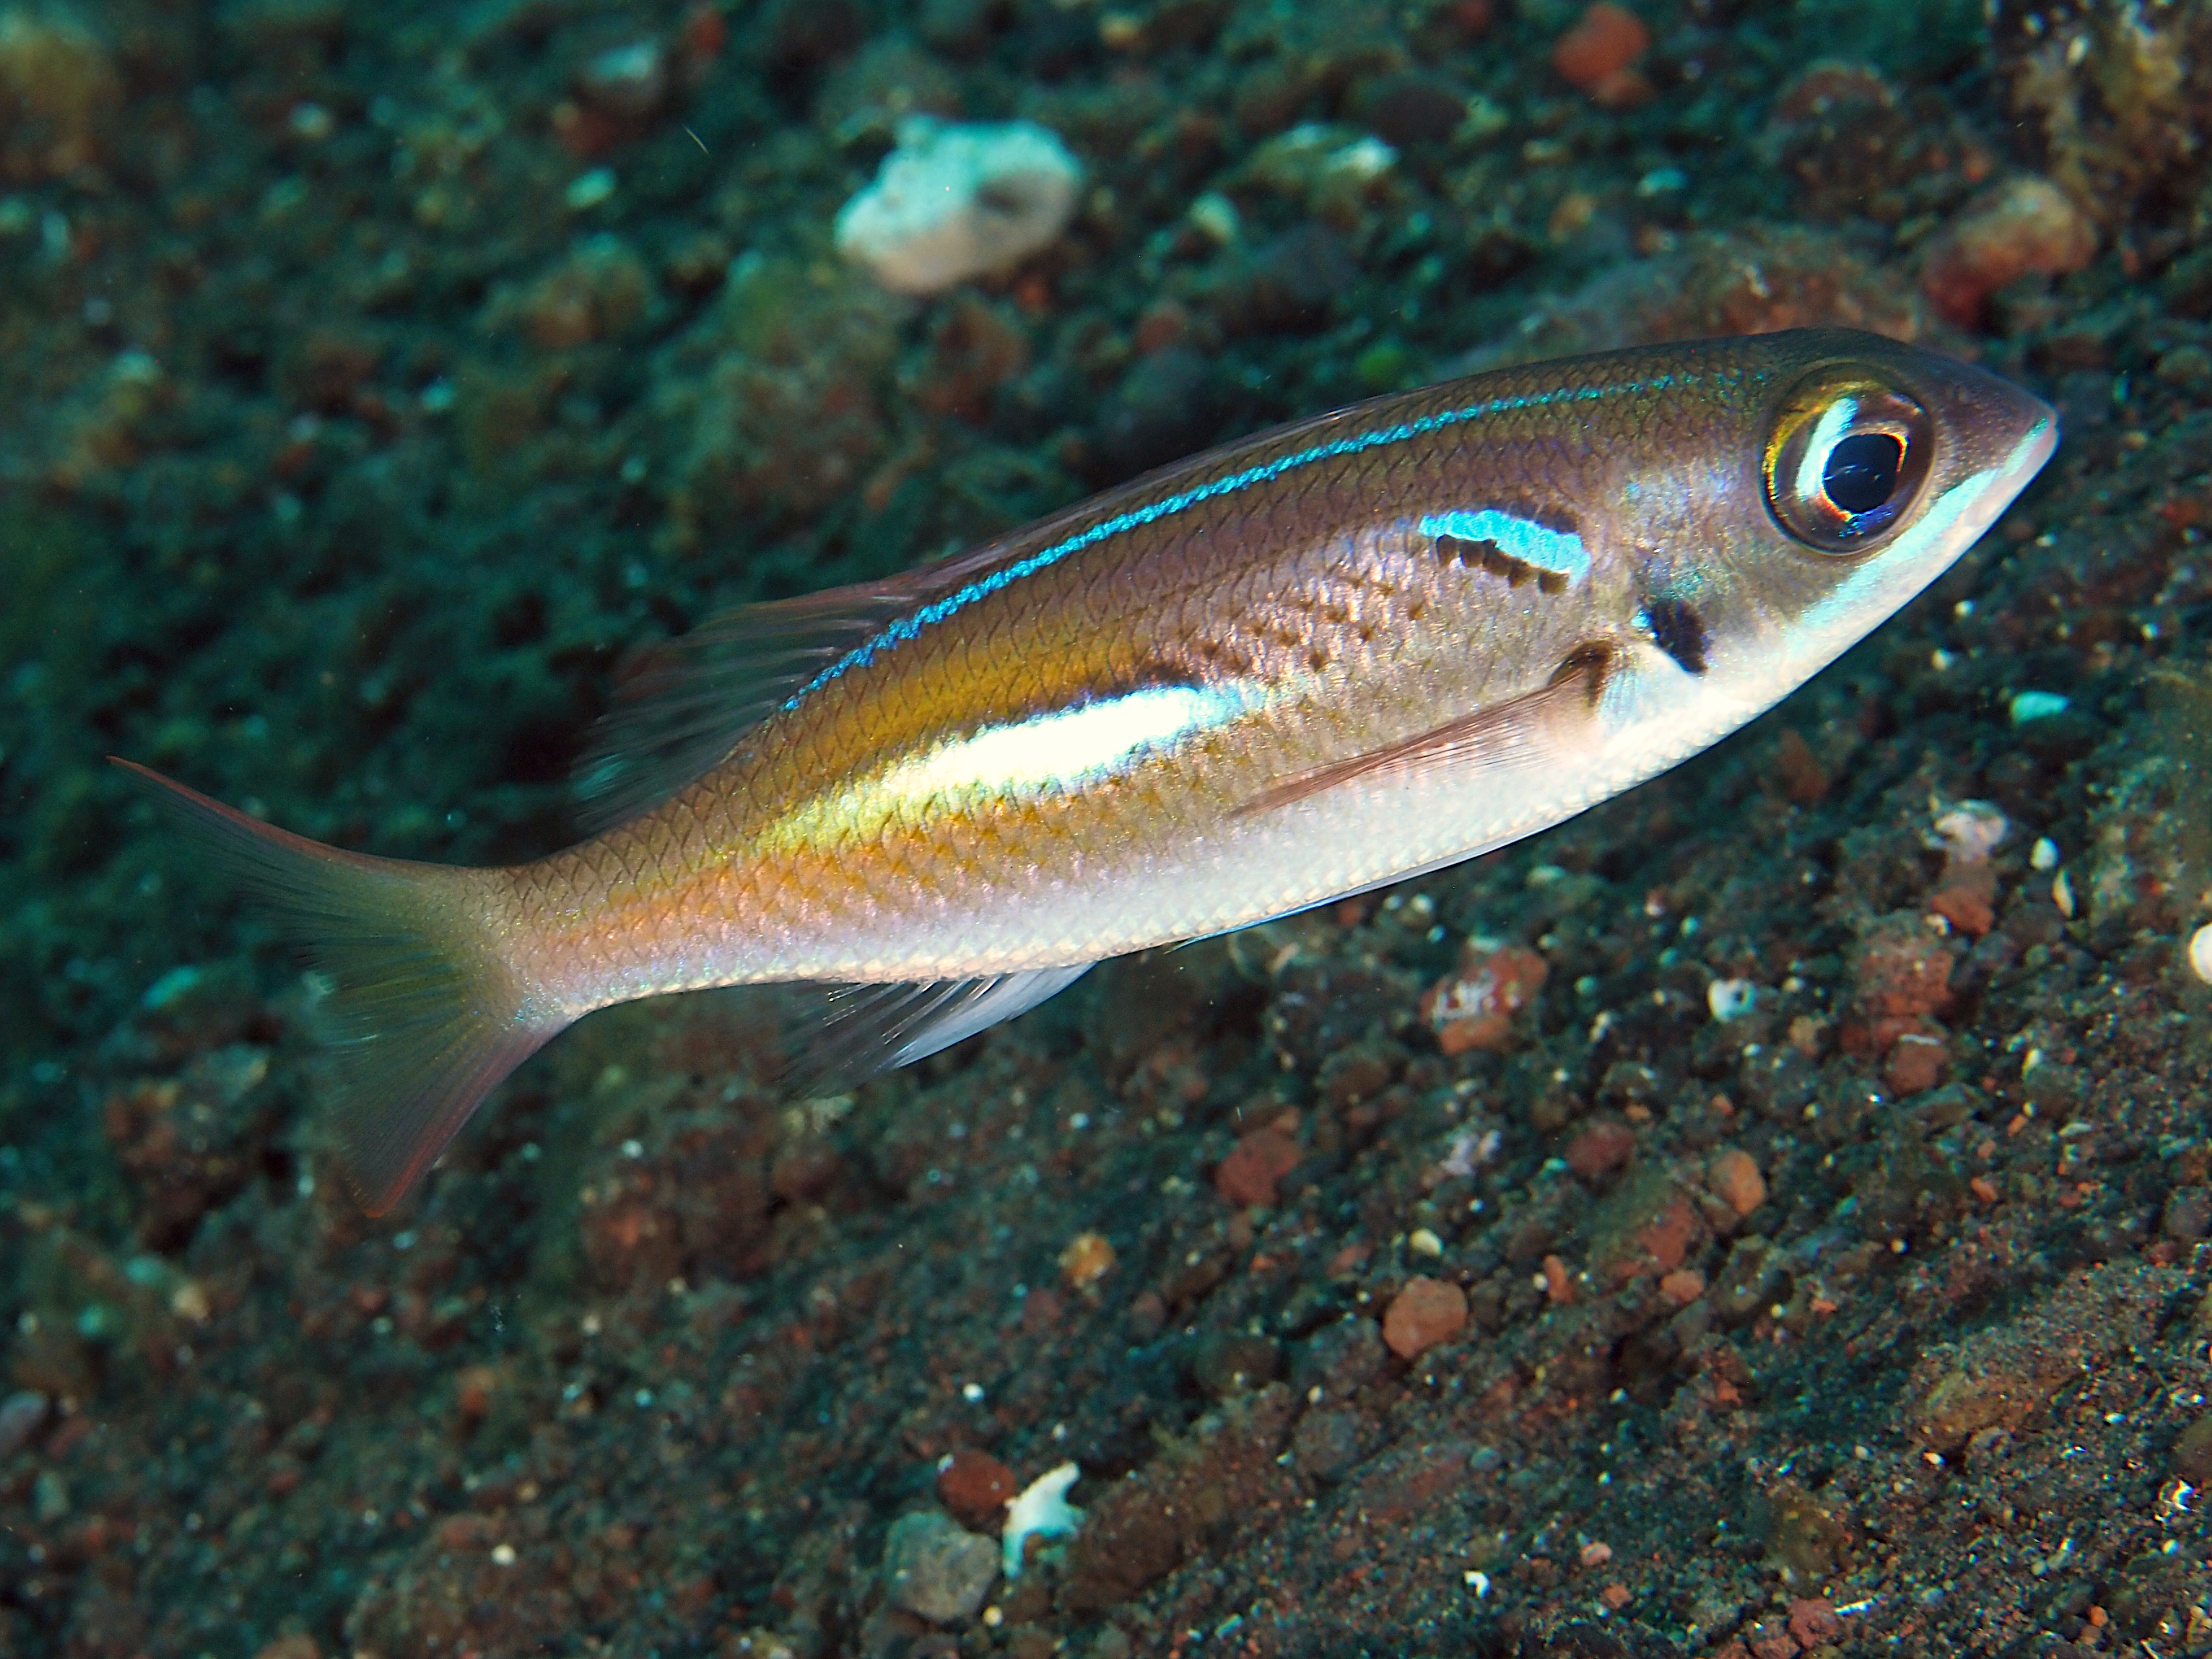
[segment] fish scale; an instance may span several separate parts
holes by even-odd
[[[716,618],[622,698],[586,774],[634,810],[597,837],[516,869],[449,872],[319,849],[143,774],[252,884],[289,911],[334,988],[331,1081],[369,1206],[395,1202],[499,1076],[572,1019],[612,1001],[710,985],[782,980],[881,988],[842,1001],[823,1052],[848,1073],[917,1058],[1043,999],[1103,957],[1231,929],[1441,866],[1543,829],[1695,753],[1784,696],[1940,574],[2035,474],[2057,438],[2048,408],[1984,372],[1865,334],[1808,331],[1659,348],[1512,370],[1382,399],[1237,443],[1140,480],[977,550],[899,579]],[[1848,439],[1850,471],[1829,496],[1830,459]]]

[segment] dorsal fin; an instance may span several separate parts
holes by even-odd
[[[729,756],[745,731],[773,712],[830,665],[901,618],[1018,557],[1025,546],[1058,534],[1082,509],[1075,509],[1026,531],[880,580],[838,587],[790,599],[740,605],[714,613],[693,630],[653,650],[641,670],[617,686],[611,710],[592,728],[572,784],[580,824],[590,834],[639,814],[679,792]]]
[[[869,639],[915,602],[908,583],[895,581],[845,587],[793,599],[739,606],[713,615],[693,631],[651,649],[640,670],[617,687],[611,709],[592,729],[574,776],[579,817],[592,834],[635,816],[679,792],[726,757],[742,736],[836,658]]]

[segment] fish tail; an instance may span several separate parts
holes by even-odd
[[[128,761],[116,762],[179,825],[196,850],[271,913],[310,958],[323,981],[315,1016],[324,1074],[355,1195],[371,1215],[385,1213],[403,1198],[490,1090],[568,1021],[532,1008],[532,1000],[505,959],[495,924],[498,872],[369,857],[324,845],[266,824]]]

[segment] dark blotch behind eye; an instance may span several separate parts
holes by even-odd
[[[1697,611],[1684,600],[1656,599],[1647,601],[1644,608],[1652,641],[1689,674],[1702,675],[1707,671],[1708,634]]]
[[[1886,433],[1864,433],[1844,438],[1832,447],[1823,471],[1822,485],[1830,501],[1843,512],[1855,515],[1870,513],[1887,504],[1895,492],[1904,454],[1903,446],[1896,437]]]

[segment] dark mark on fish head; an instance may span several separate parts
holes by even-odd
[[[1646,599],[1640,613],[1641,622],[1655,644],[1689,674],[1701,676],[1707,672],[1709,636],[1699,614],[1686,599],[1656,597]]]

